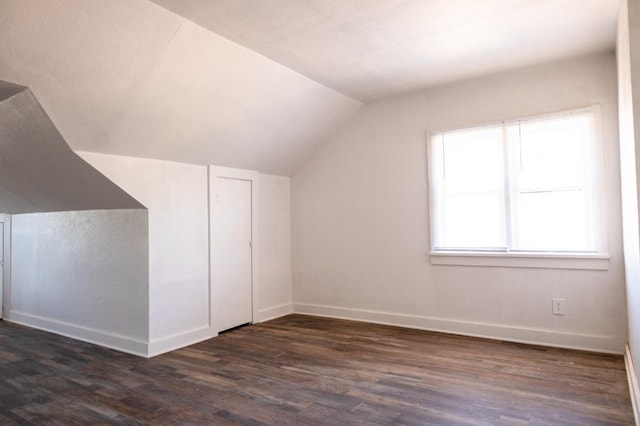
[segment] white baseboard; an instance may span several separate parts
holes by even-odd
[[[199,328],[169,336],[158,339],[151,340],[149,344],[148,357],[152,357],[198,343],[202,341],[207,340],[217,335],[217,333],[213,333],[212,330],[209,326],[205,326]]]
[[[264,322],[291,314],[293,311],[293,305],[290,303],[280,305],[260,310],[259,313],[259,317],[257,322]]]
[[[9,315],[5,318],[6,321],[19,324],[83,341],[138,356],[146,357],[148,352],[148,346],[147,342],[133,338],[65,322],[42,317],[21,312],[11,311]]]
[[[293,303],[293,313],[361,321],[396,326],[477,337],[522,343],[614,354],[624,354],[624,337],[589,335],[560,332],[540,329],[514,327],[497,324],[480,323],[419,316],[319,305]]]
[[[638,385],[637,375],[634,366],[633,358],[632,357],[628,343],[625,347],[625,363],[627,376],[629,384],[630,396],[631,398],[634,415],[636,425],[640,425],[640,389]]]

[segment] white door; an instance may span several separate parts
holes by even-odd
[[[215,201],[213,214],[212,273],[217,331],[222,331],[252,322],[252,190],[252,182],[247,180],[217,177],[215,185]]]

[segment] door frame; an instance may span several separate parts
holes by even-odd
[[[7,214],[0,214],[0,222],[3,226],[3,238],[0,242],[3,246],[3,262],[4,260],[2,281],[0,281],[0,318],[8,318],[10,305],[10,289],[11,267],[11,215]]]
[[[216,214],[215,207],[217,178],[221,178],[251,181],[251,271],[252,323],[258,322],[258,300],[257,257],[256,243],[258,232],[257,210],[258,190],[258,171],[215,166],[208,166],[208,178],[209,234],[209,325],[212,336],[218,335],[215,307],[216,284],[213,280],[213,242],[215,238],[215,233],[213,223]]]

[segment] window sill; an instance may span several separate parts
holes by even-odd
[[[558,269],[603,270],[609,270],[609,255],[601,253],[594,254],[574,253],[544,253],[522,252],[515,253],[473,252],[429,252],[431,265],[449,265],[495,267],[537,268]]]

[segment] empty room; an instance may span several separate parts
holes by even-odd
[[[640,203],[640,0],[0,0],[0,425],[48,424],[459,425],[640,425]]]

